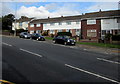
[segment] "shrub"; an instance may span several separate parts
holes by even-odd
[[[71,36],[73,35],[69,32],[58,32],[57,35],[64,35]]]
[[[120,35],[113,35],[112,38],[112,40],[116,41],[120,41]]]

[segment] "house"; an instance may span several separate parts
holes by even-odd
[[[99,12],[87,13],[82,17],[81,24],[81,28],[82,32],[81,30],[82,39],[88,39],[92,40],[97,41],[100,39],[103,39],[107,33],[114,34],[112,35],[119,34],[120,34],[120,10],[103,11],[102,11],[100,10]]]
[[[29,25],[29,30],[30,34],[32,32],[37,32],[38,30],[38,29],[44,32],[45,31],[49,31],[49,35],[52,34],[56,35],[58,31],[59,32],[71,32],[72,33],[72,37],[73,36],[79,35],[78,36],[80,35],[80,31],[81,27],[80,17],[76,18],[76,15],[75,17],[73,16],[69,17],[65,17],[61,16],[62,17],[52,18],[48,17],[47,19],[39,19],[31,21]],[[36,27],[36,25],[37,25],[40,24],[40,27]]]
[[[41,33],[45,31],[48,31],[49,35],[54,34],[52,35],[56,35],[58,31],[59,32],[71,32],[72,34],[72,36],[80,36],[81,39],[92,40],[98,42],[98,40],[103,38],[104,36],[105,38],[105,34],[110,33],[114,35],[115,34],[120,34],[120,10],[116,10],[102,11],[101,10],[97,12],[87,13],[80,15],[74,16],[70,16],[62,17],[64,16],[53,18],[51,18],[49,17],[45,19],[39,19],[33,20],[29,23],[29,27],[28,29],[30,33],[37,32],[35,33],[39,32]]]
[[[28,23],[33,19],[35,18],[29,18],[25,16],[21,16],[21,18],[20,19],[16,19],[12,24],[12,30],[19,29],[29,30],[28,29]]]

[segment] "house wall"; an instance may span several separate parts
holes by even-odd
[[[81,29],[82,39],[92,39],[96,40],[100,39],[101,33],[100,35],[101,31],[101,20],[99,19],[93,19],[93,21],[92,19],[90,23],[90,20],[88,24],[88,20],[82,20],[81,23]]]
[[[37,23],[41,26],[37,26],[37,24],[32,24],[35,26],[32,27],[30,26],[31,24],[28,25],[28,32],[30,32],[30,34],[35,33],[41,33],[43,29],[43,23]]]
[[[68,32],[70,29],[70,31],[72,34],[72,36],[75,36],[76,35],[76,31],[74,30],[79,29],[80,31],[81,27],[81,21],[79,21],[76,25],[76,21],[65,21],[63,22],[62,22],[58,23],[60,22],[52,23],[53,24],[49,23],[43,24],[43,30],[48,30],[52,31],[51,34],[53,31],[53,34],[56,34],[56,32]],[[70,22],[70,24],[67,23]],[[77,32],[77,34],[78,34],[78,33]]]
[[[105,32],[100,35],[105,36],[105,33],[109,33],[115,35],[116,34],[120,34],[120,18],[114,18],[112,19],[101,19],[101,27],[102,33],[103,31]]]
[[[21,22],[23,23],[17,22],[15,23],[14,21],[12,24],[12,30],[15,30],[15,27],[17,29],[21,29],[28,30],[28,22]]]

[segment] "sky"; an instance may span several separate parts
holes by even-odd
[[[103,11],[113,10],[117,10],[118,8],[118,1],[116,0],[110,0],[106,2],[100,1],[95,1],[85,0],[87,1],[79,0],[68,0],[70,1],[66,0],[67,1],[63,0],[56,1],[54,0],[48,0],[50,1],[44,0],[23,0],[25,1],[21,0],[5,0],[1,2],[0,3],[0,7],[1,11],[0,16],[3,16],[9,14],[13,14],[17,17],[15,18],[20,18],[22,16],[26,16],[31,18],[32,17],[39,19],[42,18],[52,17],[69,16],[80,15],[84,13],[97,12],[101,9]]]

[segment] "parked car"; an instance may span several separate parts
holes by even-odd
[[[57,36],[55,37],[54,37],[53,41],[54,43],[58,43],[66,45],[75,45],[76,43],[77,42],[69,37],[71,36]]]
[[[21,32],[19,36],[21,38],[30,38],[32,36],[27,32]]]
[[[31,39],[43,41],[45,41],[45,40],[44,36],[41,36],[41,35],[37,33],[33,33],[31,36]]]

